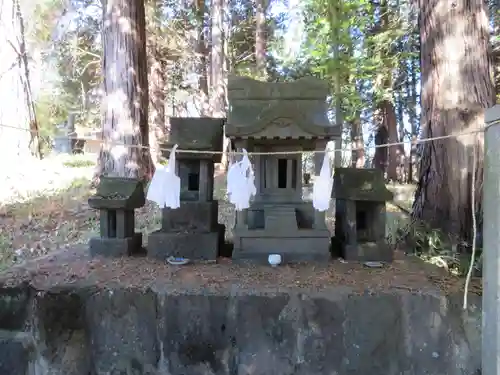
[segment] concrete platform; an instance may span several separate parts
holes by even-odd
[[[248,375],[253,374],[336,375],[460,375],[477,375],[480,364],[480,297],[471,296],[469,311],[461,311],[461,293],[446,295],[430,280],[441,275],[410,260],[397,260],[389,267],[382,269],[365,269],[360,264],[332,262],[323,266],[299,265],[273,268],[253,265],[235,265],[226,260],[219,264],[176,267],[146,258],[90,258],[85,248],[79,247],[12,268],[0,275],[0,374],[19,375],[33,374],[96,375],[112,374],[143,375]]]

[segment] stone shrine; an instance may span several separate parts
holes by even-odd
[[[336,240],[341,243],[341,255],[345,260],[368,261],[393,261],[393,252],[391,248],[386,242],[386,202],[393,199],[393,194],[386,187],[384,180],[383,173],[377,169],[336,168],[332,196],[336,198],[335,234]]]
[[[233,259],[247,259],[266,263],[269,254],[281,254],[284,262],[329,260],[331,235],[325,224],[325,214],[314,210],[311,202],[302,201],[302,156],[295,154],[255,155],[252,161],[255,175],[256,194],[250,208],[237,213],[234,231],[234,242]],[[249,152],[284,152],[294,150],[312,151],[325,149],[327,142],[340,137],[340,128],[332,125],[327,118],[327,106],[326,101],[329,90],[328,84],[312,77],[305,77],[291,83],[265,83],[248,78],[231,76],[228,82],[229,111],[226,127],[226,134],[231,140],[234,147],[240,151],[244,148]],[[320,172],[322,157],[315,166],[316,174]]]
[[[225,226],[218,223],[218,201],[213,199],[214,177],[214,163],[220,162],[221,154],[199,154],[176,152],[176,172],[181,181],[181,192],[180,197],[181,205],[178,209],[162,208],[162,229],[149,235],[148,240],[148,255],[164,260],[171,256],[187,258],[191,260],[206,260],[215,261],[219,251],[219,246],[224,240]],[[176,143],[180,149],[204,151],[222,151],[223,133],[224,120],[209,118],[170,118],[170,126],[165,143],[162,144],[162,148],[171,149]],[[163,154],[168,158],[168,151]]]
[[[132,255],[137,254],[142,252],[142,233],[135,233],[135,214],[134,210],[145,205],[145,197],[143,183],[135,179],[127,178],[111,177],[101,176],[99,184],[95,195],[91,196],[88,201],[89,207],[99,210],[100,216],[100,237],[92,238],[89,243],[90,255],[117,256]]]

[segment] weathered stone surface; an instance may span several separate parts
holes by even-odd
[[[136,179],[101,176],[99,185],[95,195],[89,198],[89,206],[99,210],[100,230],[100,237],[92,238],[89,243],[90,251],[91,255],[100,255],[114,257],[137,254],[141,252],[142,246],[142,233],[135,233],[135,226],[134,209],[142,207],[145,203],[144,183]]]
[[[215,261],[218,255],[220,244],[223,243],[223,234],[216,232],[201,233],[171,232],[157,231],[152,233],[148,237],[148,256],[158,259],[165,260],[171,256],[184,258],[192,260],[204,260]]]
[[[230,103],[226,129],[226,135],[231,138],[243,137],[274,138],[309,138],[313,137],[331,138],[340,136],[340,128],[330,123],[327,116],[327,106],[328,86],[325,82],[313,77],[304,77],[293,82],[281,83],[256,81],[247,77],[230,76],[228,82],[228,99]],[[286,131],[293,129],[291,133]]]
[[[330,257],[330,242],[331,234],[326,227],[324,214],[315,212],[311,216],[312,206],[311,202],[303,202],[302,172],[302,155],[284,154],[288,151],[300,149],[306,151],[324,150],[328,141],[340,138],[341,129],[330,122],[327,115],[328,85],[323,81],[313,77],[306,77],[288,83],[262,82],[245,77],[231,76],[228,81],[228,93],[229,109],[225,133],[233,142],[236,149],[259,153],[252,161],[254,167],[256,194],[248,209],[237,212],[234,230],[234,258],[260,262],[271,253],[283,254],[283,262],[313,260],[327,261]],[[307,240],[312,246],[303,246]]]
[[[167,131],[166,138],[162,143],[162,147],[169,150],[163,152],[163,155],[168,158],[171,149],[176,143],[180,149],[206,151],[222,151],[223,143],[223,128],[225,119],[215,118],[189,118],[169,117],[170,125]],[[220,163],[222,154],[195,154],[178,152],[178,159],[212,159],[213,162]]]
[[[312,262],[325,264],[329,261],[331,256],[329,251],[331,239],[329,231],[304,231],[296,233],[295,236],[288,233],[280,237],[280,232],[275,232],[274,236],[258,230],[253,231],[249,231],[240,230],[234,240],[234,249],[232,255],[233,261],[250,261],[261,264],[268,264],[268,258],[269,254],[279,254],[282,258],[282,263]]]
[[[416,375],[427,374],[474,375],[479,367],[479,335],[473,338],[465,332],[480,321],[479,311],[465,319],[449,299],[439,296],[405,293],[352,294],[346,289],[331,293],[307,295],[290,291],[272,291],[264,292],[237,290],[229,294],[207,290],[206,294],[117,288],[97,290],[81,298],[66,292],[46,293],[36,297],[36,321],[33,351],[29,349],[26,339],[18,340],[15,335],[0,337],[0,368],[7,374],[26,374],[26,362],[33,368],[44,368],[52,374],[86,375],[90,373],[101,374],[173,375],[286,374],[309,375],[331,374]],[[80,315],[83,302],[85,313]],[[70,321],[73,314],[76,322]]]
[[[389,262],[393,262],[393,248],[386,243],[384,239],[380,241],[376,242],[359,243],[353,246],[349,245],[344,245],[341,254],[345,260],[350,261],[368,262],[370,261]]]
[[[90,364],[88,343],[85,331],[84,307],[85,297],[85,288],[77,289],[63,287],[48,291],[41,291],[36,294],[33,301],[33,317],[30,324],[36,341],[36,355],[33,361],[33,368],[43,374],[49,368],[54,375],[74,375],[85,374],[90,371]]]
[[[28,318],[30,297],[32,289],[27,284],[23,283],[16,286],[10,287],[0,287],[0,330],[4,329],[11,330],[23,330],[23,329]]]
[[[479,375],[481,351],[481,297],[469,295],[469,309],[462,311],[462,294],[447,296],[429,282],[428,273],[410,258],[405,260],[406,268],[401,268],[402,261],[384,269],[367,270],[356,264],[333,263],[323,266],[270,267],[220,264],[176,267],[148,259],[128,258],[117,262],[106,258],[90,259],[79,249],[72,258],[66,253],[37,260],[31,267],[19,266],[0,276],[0,295],[25,295],[25,312],[13,303],[0,305],[0,317],[12,317],[20,310],[19,319],[4,319],[0,331],[0,374],[29,375],[231,375],[235,374],[354,375]],[[390,285],[385,285],[381,279],[390,279]]]
[[[154,375],[160,360],[160,354],[161,344],[158,340],[157,333],[156,306],[156,295],[152,292],[130,289],[103,289],[91,294],[86,302],[86,319],[88,340],[91,342],[90,355],[93,370],[96,375],[112,374],[149,375]]]
[[[111,257],[118,257],[142,254],[142,233],[135,233],[132,237],[126,238],[102,238],[98,237],[90,239],[89,244],[90,253],[93,257],[97,255]]]
[[[173,210],[168,208],[162,209],[162,226],[161,230],[155,231],[148,236],[148,243],[147,248],[148,256],[158,259],[165,260],[171,256],[186,258],[192,260],[204,260],[215,261],[220,252],[220,248],[224,241],[225,226],[218,223],[218,201],[208,201],[204,202],[194,201],[181,201],[180,208]]]
[[[89,206],[96,209],[134,209],[142,207],[145,203],[144,183],[136,179],[101,176],[95,195],[89,198]]]
[[[168,232],[195,232],[199,233],[217,231],[218,229],[218,201],[202,202],[185,202],[181,202],[180,207],[174,210],[165,207],[162,211],[162,230]]]
[[[353,168],[335,168],[334,185],[332,192],[332,197],[339,199],[347,199],[361,201],[385,202],[393,199],[393,193],[386,188],[383,173],[377,169],[369,169],[365,168],[361,169]]]
[[[378,261],[391,262],[393,258],[393,250],[386,242],[386,213],[385,202],[392,199],[393,195],[385,186],[383,174],[380,170],[372,169],[336,168],[332,196],[336,198],[335,213],[335,237],[340,246],[341,255],[347,260],[364,261]]]
[[[4,331],[0,331],[0,374],[4,375],[25,375],[27,374],[34,357],[32,342],[29,335],[22,333]]]
[[[234,322],[229,314],[231,299],[227,296],[212,296],[192,295],[187,298],[183,295],[163,295],[159,300],[159,337],[163,344],[163,359],[166,366],[165,370],[171,375],[179,375],[190,374],[194,375],[213,374],[219,375],[235,373],[233,359],[236,341],[234,334]]]

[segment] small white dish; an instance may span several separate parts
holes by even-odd
[[[268,263],[273,267],[275,267],[282,263],[282,258],[280,254],[270,254],[268,257]]]
[[[364,265],[365,266],[369,268],[383,268],[384,264],[382,262],[374,261],[368,261],[363,263]]]
[[[167,262],[172,265],[185,265],[189,263],[190,261],[190,260],[186,258],[177,257],[169,256],[171,257],[167,258]]]

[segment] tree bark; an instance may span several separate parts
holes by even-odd
[[[384,115],[378,108],[374,114],[374,122],[376,126],[375,135],[374,140],[376,147],[372,163],[373,163],[373,168],[379,169],[381,171],[385,174],[387,168],[388,158],[388,153],[387,146],[381,146],[388,143],[389,136],[387,127],[384,124]]]
[[[158,0],[149,3],[151,12],[150,13],[152,20],[153,32],[149,39],[149,43],[150,69],[150,76],[149,89],[151,128],[149,130],[151,150],[152,159],[157,161],[161,159],[161,151],[159,149],[161,139],[165,136],[166,128],[165,115],[166,117],[165,109],[166,95],[165,90],[166,82],[165,78],[166,72],[166,61],[163,60],[162,47],[160,40],[162,12],[162,2]]]
[[[387,49],[381,53],[381,58],[384,63],[384,68],[381,72],[380,82],[382,82],[382,96],[378,99],[377,108],[379,119],[379,126],[386,128],[382,131],[386,136],[386,143],[396,143],[399,141],[398,137],[397,120],[394,106],[390,92],[393,85],[392,75],[394,59],[390,51]],[[398,181],[398,166],[400,165],[401,147],[397,146],[387,146],[384,157],[387,176],[388,180]],[[380,1],[380,33],[386,33],[391,28],[389,17],[390,12],[387,0]],[[381,162],[378,164],[379,168],[383,167]]]
[[[148,118],[148,91],[146,49],[145,16],[144,0],[103,0],[103,19],[104,23],[102,36],[103,50],[104,97],[102,104],[103,115],[102,119],[103,141],[99,157],[99,166],[98,173],[109,176],[149,179],[153,167],[149,149]]]
[[[195,10],[197,21],[196,35],[197,35],[196,45],[197,61],[198,87],[200,91],[201,103],[202,108],[201,112],[204,117],[210,114],[209,106],[208,77],[207,67],[208,53],[205,36],[205,9],[206,9],[204,0],[195,0]]]
[[[19,36],[18,40],[19,50],[19,64],[22,69],[24,74],[20,77],[23,84],[26,106],[28,110],[30,126],[30,140],[29,147],[32,155],[41,159],[43,155],[42,154],[41,145],[39,137],[39,127],[37,119],[31,84],[28,54],[26,46],[25,22],[20,2],[19,0],[15,0],[15,12],[19,29]]]
[[[417,167],[417,140],[419,133],[419,121],[416,109],[417,107],[417,66],[418,62],[412,59],[410,67],[411,80],[407,91],[410,93],[409,120],[411,124],[411,139],[410,158],[408,168],[408,183],[415,183],[415,176],[418,172]]]
[[[420,167],[420,175],[413,208],[413,217],[425,220],[430,224],[458,237],[459,239],[468,241],[472,238],[470,196],[471,184],[476,183],[477,202],[481,202],[481,188],[483,173],[483,134],[455,137],[462,132],[478,130],[483,127],[483,109],[494,105],[494,87],[491,77],[491,68],[488,56],[489,46],[488,19],[486,7],[482,0],[458,0],[451,2],[444,0],[422,0],[420,6],[421,65],[422,73],[421,93],[422,113],[421,123],[424,138],[447,136],[454,136],[448,139],[432,141],[424,144]],[[476,163],[477,179],[471,182],[472,162]],[[473,158],[472,151],[478,149],[477,154]]]
[[[223,33],[224,27],[223,23],[224,21],[224,13],[225,0],[214,0],[212,6],[212,40],[211,63],[212,78],[211,99],[212,115],[215,117],[224,117],[226,104],[225,101],[225,81],[223,65],[224,67],[224,37]]]
[[[41,157],[39,133],[32,93],[28,54],[26,46],[24,17],[19,0],[5,0],[0,3],[0,51],[2,58],[0,62],[0,116],[0,153],[6,158],[17,156],[30,156]]]
[[[351,122],[351,139],[353,151],[352,150],[351,166],[354,168],[364,168],[365,164],[365,156],[363,134],[362,127],[360,117],[360,112],[356,113],[354,118]]]
[[[266,55],[267,43],[266,20],[266,16],[267,0],[256,0],[255,6],[256,8],[255,48],[256,72],[256,76],[264,80],[268,79],[267,78],[267,66]]]
[[[227,5],[227,0],[215,0],[212,2],[211,17],[211,43],[211,86],[211,106],[212,116],[216,118],[224,118],[226,114],[226,77],[224,73],[225,54],[224,51],[224,16]],[[225,152],[222,157],[221,164],[225,170],[227,167],[227,155]],[[224,152],[229,148],[229,139],[224,136]]]

